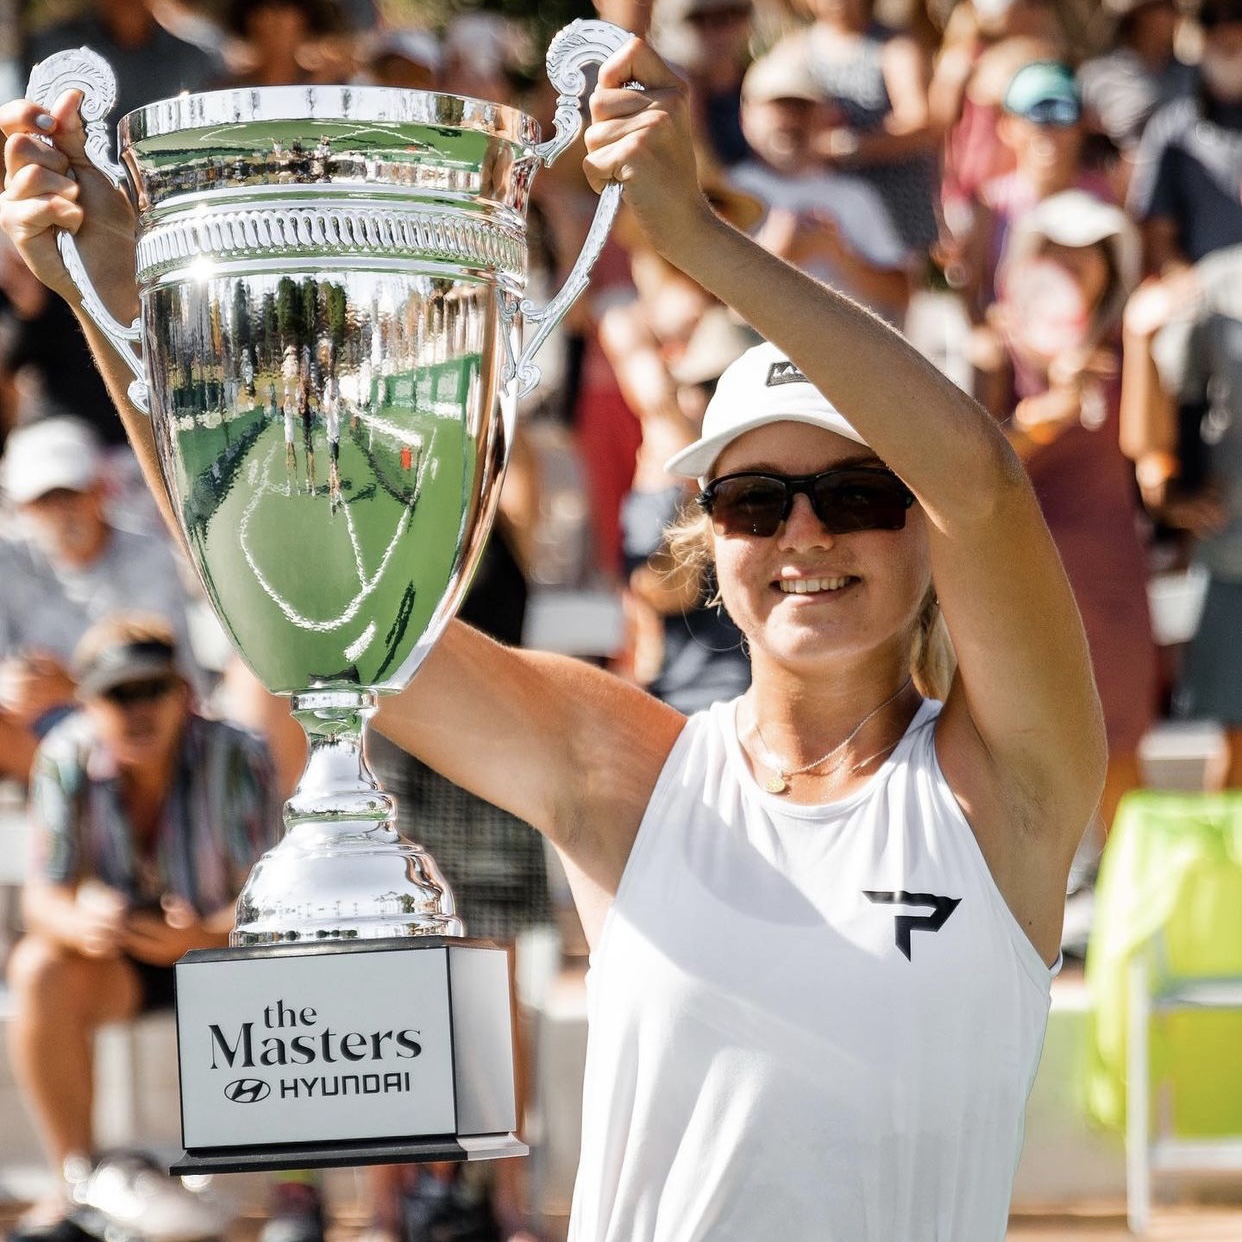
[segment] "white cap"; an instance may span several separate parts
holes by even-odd
[[[695,478],[707,477],[718,457],[731,442],[751,430],[777,422],[792,421],[821,427],[863,445],[865,441],[846,419],[775,345],[765,342],[750,349],[723,371],[704,416],[701,438],[671,458],[665,468],[669,473]]]
[[[12,502],[18,505],[26,504],[56,489],[84,492],[89,490],[98,478],[101,464],[101,450],[97,438],[85,423],[70,417],[53,417],[18,427],[7,438],[0,470],[4,491]]]
[[[370,64],[387,56],[397,56],[434,73],[439,73],[442,67],[443,55],[438,39],[429,31],[411,27],[376,30],[362,45],[363,56]]]
[[[1045,199],[1020,216],[1012,226],[1001,258],[999,280],[1003,287],[1007,270],[1021,264],[1037,252],[1043,239],[1072,249],[1106,243],[1117,275],[1116,288],[1105,293],[1105,301],[1112,304],[1101,308],[1101,314],[1111,317],[1120,313],[1121,307],[1141,277],[1141,242],[1136,226],[1123,210],[1081,189],[1068,189]]]

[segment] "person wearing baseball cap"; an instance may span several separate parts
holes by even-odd
[[[12,1065],[21,1096],[38,1124],[51,1169],[65,1171],[65,1180],[23,1218],[10,1236],[16,1242],[91,1242],[91,1217],[74,1198],[72,1185],[92,1168],[98,1153],[92,1127],[93,1061],[89,1051],[98,1027],[173,1006],[173,964],[188,950],[226,946],[238,895],[251,867],[274,840],[278,804],[271,760],[263,741],[232,724],[198,716],[178,661],[176,636],[160,616],[122,611],[100,620],[83,634],[71,661],[77,684],[77,710],[58,723],[39,744],[30,781],[31,868],[21,897],[25,933],[10,958]]]
[[[742,1242],[777,1231],[784,1242],[1003,1238],[1029,1091],[1038,1066],[1059,950],[1069,864],[1100,799],[1107,752],[1082,622],[1028,477],[996,421],[879,318],[773,255],[715,214],[699,188],[686,84],[641,39],[631,38],[600,67],[585,138],[585,175],[596,190],[616,182],[648,244],[769,340],[725,371],[700,436],[671,466],[700,482],[686,541],[714,565],[720,601],[744,636],[753,674],[746,692],[687,717],[609,672],[570,657],[501,646],[461,622],[448,622],[407,690],[384,698],[376,722],[390,738],[451,779],[541,829],[561,855],[592,956],[580,1155],[568,1236],[575,1242],[696,1238]],[[68,101],[56,112],[20,100],[0,110],[7,146],[6,222],[43,279],[63,279],[44,231],[65,218],[78,191],[63,173],[75,134]],[[101,180],[80,188],[88,219],[79,231],[88,271],[102,268],[95,238],[126,228],[129,217]],[[927,659],[928,640],[941,615],[957,656],[953,672]],[[103,280],[110,305],[133,295],[124,277]],[[122,361],[103,352],[105,373],[119,381]],[[150,431],[131,419],[148,454]]]
[[[0,772],[24,782],[39,738],[73,706],[75,682],[70,667],[73,648],[91,623],[122,607],[147,607],[165,617],[184,640],[182,650],[189,652],[188,593],[165,538],[120,528],[109,520],[101,447],[92,429],[77,419],[60,415],[16,428],[8,437],[0,464],[0,492],[13,513],[13,531],[0,541],[0,672]],[[197,688],[203,685],[202,673],[191,665],[188,670]]]

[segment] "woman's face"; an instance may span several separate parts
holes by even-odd
[[[176,746],[189,711],[189,691],[186,683],[176,676],[161,676],[121,686],[87,700],[84,708],[94,724],[96,737],[109,751],[122,769],[141,769],[166,762]]]
[[[806,495],[797,495],[788,518],[772,537],[713,534],[714,557],[722,596],[729,613],[748,638],[755,662],[768,658],[785,665],[821,665],[823,661],[859,657],[887,648],[907,649],[930,581],[925,521],[917,504],[908,510],[904,529],[830,534],[814,514]],[[715,477],[748,469],[790,475],[811,474],[841,465],[882,465],[867,448],[827,430],[797,422],[781,422],[743,434],[722,453],[712,473]]]
[[[1100,304],[1108,290],[1110,279],[1109,261],[1103,243],[1084,246],[1068,246],[1046,241],[1042,250],[1043,256],[1064,268],[1071,276],[1079,288],[1087,312],[1093,312]]]

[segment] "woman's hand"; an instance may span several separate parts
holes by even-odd
[[[699,187],[686,84],[645,44],[635,37],[601,66],[597,87],[590,100],[592,123],[584,134],[587,152],[583,167],[590,185],[599,193],[610,180],[625,186],[625,199],[650,243],[671,261],[700,225],[715,218]]]
[[[86,132],[79,114],[82,93],[71,89],[47,110],[28,100],[15,100],[0,108],[0,130],[4,135],[4,191],[0,198],[0,227],[9,236],[29,268],[43,283],[76,306],[81,299],[61,259],[56,242],[56,230],[63,229],[75,235],[81,257],[101,298],[117,318],[126,323],[136,316],[138,303],[134,277],[134,214],[127,198],[88,159],[85,148]]]

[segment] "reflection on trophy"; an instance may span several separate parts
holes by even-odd
[[[280,87],[180,96],[132,112],[119,123],[120,167],[109,162],[103,123],[116,93],[110,68],[88,49],[58,54],[34,68],[27,94],[49,105],[67,88],[81,89],[91,159],[136,201],[140,321],[118,324],[96,296],[67,233],[60,250],[92,317],[135,370],[131,399],[151,416],[165,483],[205,592],[239,652],[269,690],[288,695],[310,743],[307,767],[285,810],[285,836],[256,866],[239,900],[231,950],[191,953],[176,966],[185,1171],[517,1155],[507,963],[502,949],[466,938],[447,885],[428,853],[396,834],[393,805],[366,767],[362,734],[380,693],[404,688],[462,598],[495,510],[519,395],[538,381],[529,359],[584,287],[619,202],[619,186],[606,189],[579,261],[547,308],[525,302],[525,211],[533,175],[577,136],[586,66],[604,61],[628,36],[604,22],[574,22],[551,43],[547,72],[560,93],[553,139],[540,143],[536,122],[507,106],[443,94],[362,87]]]

